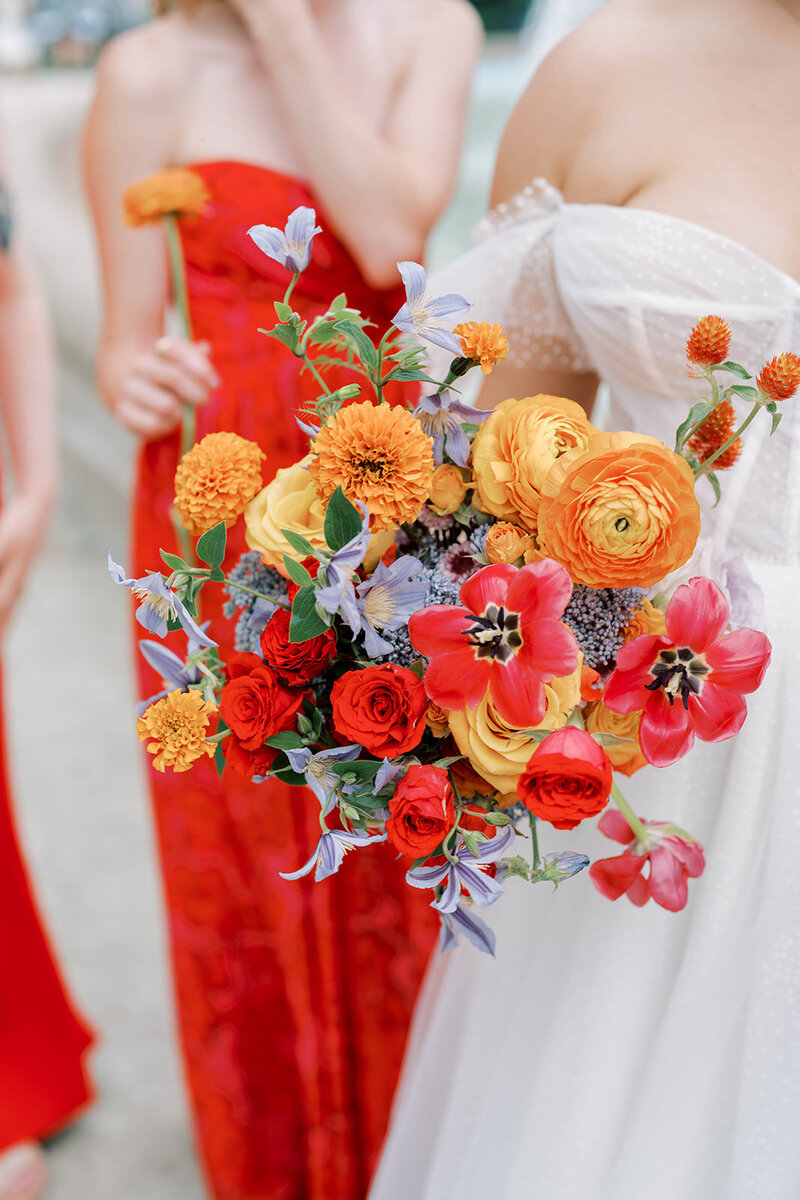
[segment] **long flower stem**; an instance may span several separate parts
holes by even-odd
[[[225,585],[230,588],[234,588],[260,599],[266,600],[277,607],[284,607],[279,604],[271,597],[254,589],[248,587],[235,582],[229,579],[225,579]]]
[[[175,304],[181,326],[182,335],[188,340],[193,340],[193,332],[189,302],[184,257],[176,218],[170,214],[166,214],[164,221]],[[185,404],[182,417],[181,454],[185,454],[194,445],[196,438],[196,410],[193,404]]]
[[[299,278],[299,272],[295,272],[287,288],[284,296],[283,303],[288,304],[295,287]]]
[[[537,818],[530,812],[530,821],[532,844],[532,867],[534,871],[539,869],[540,857],[538,841]]]
[[[645,827],[626,800],[615,783],[612,787],[612,797],[615,803],[625,818],[638,841],[647,843],[648,835]]]
[[[185,562],[191,565],[196,563],[197,561],[192,543],[188,533],[181,521],[176,508],[173,505],[170,510],[170,515],[181,556]]]
[[[745,431],[754,419],[762,405],[756,401],[753,406],[750,412],[736,431],[729,437],[726,442],[713,453],[696,471],[696,479],[700,478],[704,475],[709,473],[711,467],[716,460],[724,454]]]

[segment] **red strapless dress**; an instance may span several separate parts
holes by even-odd
[[[71,1007],[39,918],[17,842],[8,788],[2,737],[2,715],[0,711],[0,1152],[21,1140],[40,1139],[67,1123],[91,1098],[91,1088],[82,1066],[82,1057],[93,1038]]]
[[[319,838],[318,804],[311,795],[275,783],[254,785],[228,771],[221,781],[209,764],[198,764],[188,775],[150,774],[171,929],[173,964],[186,1073],[194,1107],[197,1135],[209,1182],[218,1200],[362,1200],[381,1145],[415,998],[435,935],[435,920],[425,901],[404,884],[403,867],[385,845],[350,856],[339,874],[323,883],[282,881],[278,874],[304,863]],[[273,302],[282,297],[289,277],[283,268],[263,257],[245,233],[255,222],[283,226],[294,207],[316,204],[302,183],[270,170],[235,162],[198,165],[213,197],[201,219],[182,227],[194,336],[208,341],[222,384],[199,414],[197,438],[213,430],[232,430],[259,443],[268,453],[265,479],[307,453],[307,442],[296,426],[294,414],[319,391],[284,347],[256,331],[275,322]],[[346,249],[327,231],[315,240],[313,258],[292,296],[296,308],[308,317],[323,311],[338,292],[384,327],[403,297],[369,290]],[[175,546],[170,519],[178,434],[142,447],[135,503],[135,574],[159,567],[159,546]],[[212,619],[223,657],[232,652],[233,623],[221,619],[222,589],[204,591],[203,615]],[[240,527],[229,536],[229,567],[246,548]],[[142,696],[158,691],[159,682],[140,660]]]

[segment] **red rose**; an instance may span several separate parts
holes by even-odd
[[[414,673],[392,663],[347,672],[336,681],[331,692],[334,727],[346,741],[360,744],[370,753],[378,757],[392,757],[409,751],[419,744],[425,731],[425,718],[428,702],[423,684]]]
[[[590,734],[576,727],[566,726],[551,733],[538,745],[518,783],[518,795],[533,814],[561,829],[572,829],[583,820],[599,813],[606,805],[613,784],[613,769],[607,755]]]
[[[386,830],[390,840],[398,850],[412,858],[423,858],[437,848],[452,828],[455,820],[454,797],[447,772],[441,768],[430,765],[417,766],[413,765],[399,782],[389,803],[390,815],[386,822]]]
[[[291,643],[289,635],[291,614],[289,610],[280,608],[275,612],[262,633],[260,643],[263,656],[269,666],[289,685],[301,685],[320,675],[330,664],[336,653],[336,638],[332,629],[301,643]]]
[[[246,750],[258,750],[267,738],[279,731],[294,728],[296,716],[302,705],[303,693],[287,689],[272,670],[256,654],[240,653],[232,658],[228,666],[229,681],[224,686],[219,705],[221,717]]]
[[[256,776],[264,776],[270,771],[279,751],[270,747],[262,745],[253,750],[246,749],[241,741],[233,734],[229,734],[222,743],[226,765],[250,781]]]

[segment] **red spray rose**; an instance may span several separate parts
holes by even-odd
[[[336,681],[331,692],[334,727],[346,741],[360,744],[370,753],[378,757],[393,757],[411,750],[419,744],[425,731],[425,715],[428,703],[424,686],[415,674],[407,669],[391,663],[347,672]]]
[[[219,705],[221,717],[232,732],[224,742],[226,759],[236,770],[249,777],[267,770],[274,756],[272,749],[264,747],[264,741],[275,733],[295,727],[297,715],[303,703],[304,693],[287,689],[275,673],[256,654],[240,653],[233,657],[228,666],[229,678],[223,689]]]
[[[263,656],[268,665],[287,683],[294,686],[303,685],[326,670],[336,653],[336,638],[332,629],[301,643],[291,643],[289,634],[291,615],[289,610],[280,608],[275,612],[262,633],[260,643]]]
[[[551,733],[538,745],[518,783],[518,795],[533,814],[560,829],[572,829],[583,820],[599,813],[606,805],[613,783],[613,768],[605,752],[589,733],[576,727],[566,726]]]
[[[398,783],[389,805],[391,816],[386,822],[386,830],[390,840],[398,850],[412,858],[419,858],[429,854],[439,845],[452,828],[455,820],[454,798],[447,771],[432,765],[413,765]]]

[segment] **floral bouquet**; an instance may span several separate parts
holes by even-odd
[[[448,947],[462,934],[481,949],[493,953],[494,935],[476,912],[497,901],[511,877],[558,885],[590,864],[585,854],[541,848],[543,830],[569,830],[592,818],[624,851],[591,864],[590,877],[603,895],[680,910],[687,902],[687,881],[704,870],[703,847],[670,821],[645,822],[634,813],[614,781],[645,766],[668,767],[691,750],[695,737],[717,742],[735,735],[746,717],[745,695],[759,687],[771,655],[766,636],[738,625],[725,592],[715,579],[692,575],[676,586],[675,575],[693,556],[702,524],[694,486],[736,462],[744,429],[765,408],[777,426],[778,404],[800,385],[800,359],[785,353],[763,368],[757,380],[728,357],[731,332],[717,316],[699,320],[688,341],[688,361],[709,390],[678,431],[674,450],[648,435],[597,430],[572,400],[548,396],[506,400],[490,413],[464,402],[460,381],[475,366],[487,374],[507,353],[500,326],[465,322],[469,306],[461,296],[430,297],[422,267],[399,263],[408,298],[387,334],[375,341],[369,322],[341,296],[309,323],[291,307],[291,293],[318,231],[312,209],[294,212],[285,231],[261,226],[248,231],[263,252],[286,266],[292,277],[267,336],[280,340],[318,382],[319,398],[298,420],[309,439],[308,455],[261,487],[262,449],[230,432],[210,434],[183,456],[175,478],[176,513],[196,544],[197,565],[162,551],[167,571],[133,580],[111,562],[112,577],[140,596],[139,621],[157,637],[182,627],[189,640],[184,658],[149,640],[141,649],[165,680],[164,692],[142,706],[137,728],[158,770],[187,771],[200,757],[214,758],[220,770],[307,787],[319,808],[320,840],[306,864],[287,863],[287,881],[312,873],[321,881],[339,869],[346,852],[388,840],[406,860],[408,885],[429,891]],[[237,652],[225,664],[200,614],[202,588],[227,587]],[[243,519],[249,551],[225,574],[226,528]],[[419,381],[420,397],[413,408],[386,402],[386,388],[397,382]],[[450,352],[450,368],[441,382],[429,376],[424,341]],[[325,374],[345,356],[358,382],[331,391]],[[753,406],[737,429],[733,395]]]

